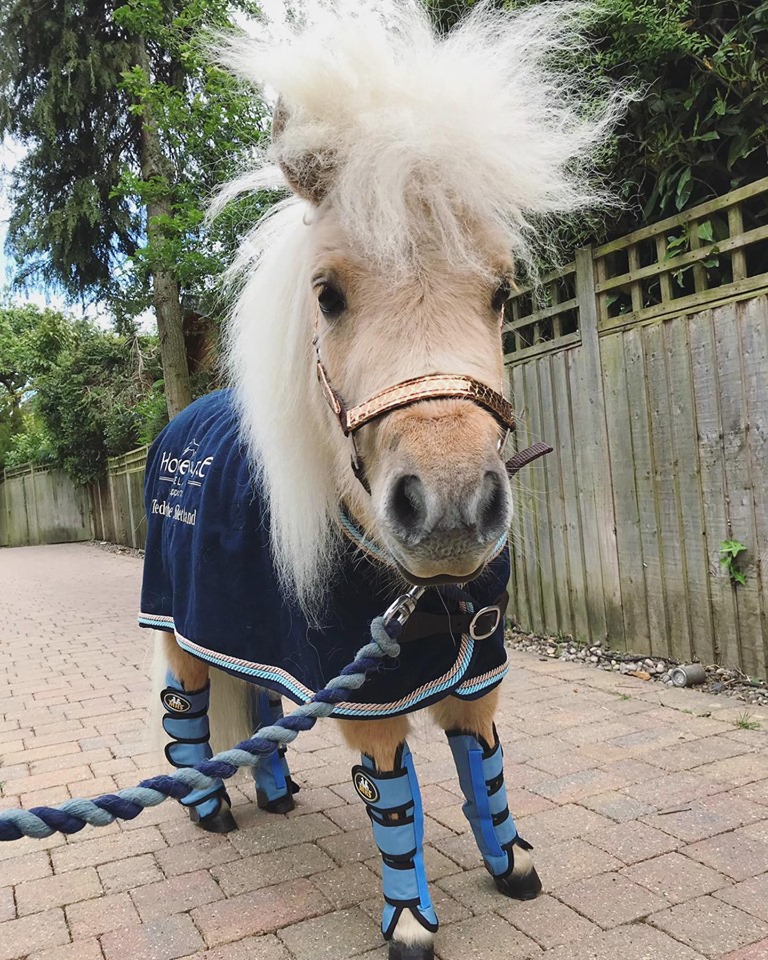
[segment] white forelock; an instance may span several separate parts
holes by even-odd
[[[223,43],[222,55],[230,67],[254,84],[281,97],[289,118],[279,142],[281,158],[300,167],[308,157],[329,156],[334,168],[331,200],[344,228],[367,257],[407,270],[428,234],[452,261],[473,262],[477,248],[467,223],[500,224],[518,261],[528,262],[550,232],[541,227],[544,221],[605,203],[607,196],[597,185],[591,161],[625,107],[626,95],[601,89],[587,70],[577,69],[574,54],[584,44],[579,33],[596,4],[574,0],[545,3],[514,14],[479,3],[459,27],[443,38],[436,33],[420,0],[304,0],[295,23],[256,25],[253,37],[237,37]]]
[[[233,70],[283,102],[288,117],[277,144],[248,173],[223,189],[213,208],[218,209],[237,194],[281,182],[275,160],[290,167],[320,156],[330,159],[332,173],[326,198],[356,251],[399,274],[429,267],[419,260],[420,251],[437,249],[447,261],[479,269],[475,229],[480,225],[503,230],[516,261],[532,263],[547,220],[605,203],[607,198],[594,175],[591,162],[626,105],[625,94],[601,90],[573,65],[581,24],[593,5],[569,0],[542,4],[514,15],[483,3],[451,34],[439,37],[419,0],[303,0],[296,21],[255,24],[252,36],[221,40],[218,53]],[[312,365],[306,214],[306,203],[289,199],[246,237],[234,268],[243,283],[229,325],[228,366],[235,384],[248,442],[261,471],[272,514],[274,554],[285,585],[309,609],[322,597],[334,550],[333,521],[341,483]]]

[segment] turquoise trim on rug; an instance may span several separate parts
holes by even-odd
[[[508,673],[510,668],[508,663],[502,670],[489,677],[457,686],[454,691],[455,695],[460,697],[474,694],[487,687],[493,685],[497,685]]]
[[[332,715],[336,717],[371,718],[381,718],[409,711],[422,702],[446,691],[458,691],[463,677],[471,664],[476,642],[467,636],[466,648],[463,655],[454,664],[449,677],[437,684],[426,684],[395,703],[383,705],[369,704],[337,704]],[[229,659],[186,639],[174,631],[178,646],[191,655],[227,672],[241,675],[245,679],[269,681],[300,703],[307,703],[314,693],[302,685],[287,673],[264,665],[240,661],[233,663]],[[174,628],[171,618],[154,617],[148,614],[139,614],[139,622],[142,626],[164,629],[170,633]],[[494,677],[486,681],[480,681],[471,688],[472,692],[498,680]]]

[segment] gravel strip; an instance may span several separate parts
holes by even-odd
[[[512,649],[538,654],[541,659],[560,659],[579,663],[599,669],[631,675],[646,680],[672,685],[671,672],[681,661],[668,658],[651,658],[612,650],[602,642],[591,645],[580,643],[567,635],[553,637],[524,632],[513,624],[506,632],[506,642]],[[738,670],[731,670],[715,665],[704,664],[707,677],[705,682],[693,688],[703,692],[731,696],[747,704],[757,706],[768,706],[768,684],[765,680],[749,677]]]

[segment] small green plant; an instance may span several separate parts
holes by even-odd
[[[720,251],[715,241],[713,223],[708,220],[699,224],[696,230],[699,245],[711,245],[708,256],[698,262],[698,266],[702,267],[707,271],[720,266],[719,253]],[[680,229],[680,235],[671,235],[667,236],[666,252],[662,262],[666,263],[690,252],[695,248],[691,238],[691,227],[684,224]],[[671,271],[671,275],[681,289],[685,283],[685,277],[693,268],[693,264],[689,264],[679,269]]]
[[[737,562],[740,555],[747,550],[745,545],[737,540],[725,540],[720,543],[720,563],[727,571],[731,581],[735,584],[746,585],[746,576],[744,572],[738,568]]]
[[[632,700],[631,695],[625,694],[621,694],[619,697],[620,700],[625,701]]]
[[[739,716],[735,723],[738,728],[746,730],[757,730],[761,728],[761,723],[750,719],[751,715],[746,711]]]

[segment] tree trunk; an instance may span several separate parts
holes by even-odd
[[[178,281],[171,271],[156,265],[152,268],[153,296],[159,335],[167,408],[171,419],[192,401],[191,387],[186,349],[183,333],[183,318]],[[141,158],[142,178],[146,181],[170,180],[170,164],[164,154],[157,127],[148,106],[144,103],[141,118]],[[162,229],[158,225],[157,218],[172,215],[171,204],[167,198],[160,198],[147,203],[147,234],[150,245],[162,245],[163,237]],[[138,64],[149,79],[150,67],[145,42],[141,38],[136,45]]]
[[[172,418],[191,402],[192,398],[186,347],[183,334],[183,315],[181,310],[179,284],[169,271],[155,269],[153,273],[153,297],[159,334],[166,400],[169,417]],[[150,219],[159,214],[151,212],[153,205],[149,205],[147,213]]]

